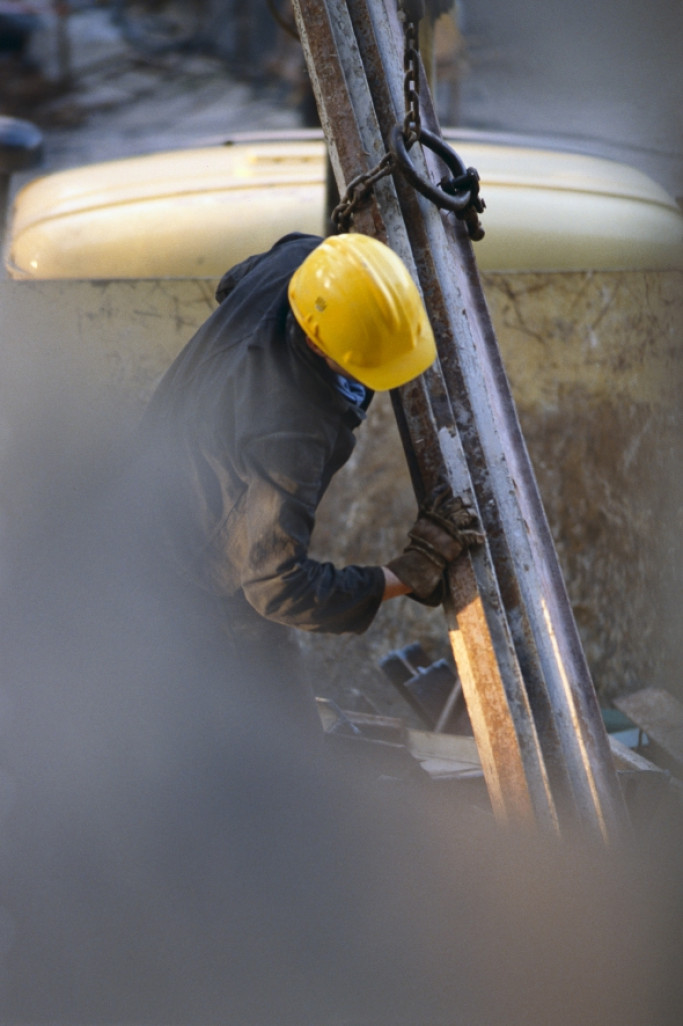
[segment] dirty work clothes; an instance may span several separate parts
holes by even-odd
[[[180,575],[220,603],[229,625],[231,607],[244,601],[263,619],[290,627],[334,633],[364,631],[373,620],[382,599],[385,578],[379,566],[351,566],[340,568],[307,557],[316,509],[334,473],[347,461],[354,447],[354,430],[364,418],[364,408],[340,392],[335,374],[309,348],[290,311],[286,291],[292,273],[321,240],[296,233],[280,240],[269,252],[251,257],[224,275],[217,292],[220,305],[176,359],[159,386],[143,422],[143,436],[161,447],[153,451],[157,481],[169,494],[160,496],[161,531],[165,548]]]

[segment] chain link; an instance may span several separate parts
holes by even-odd
[[[419,20],[424,16],[424,0],[398,0],[398,12],[404,28],[404,53],[403,57],[404,77],[405,116],[403,129],[407,148],[419,139],[420,130],[419,87]],[[371,193],[377,181],[390,174],[397,163],[393,153],[387,152],[378,164],[370,171],[360,174],[349,183],[342,199],[332,212],[331,221],[340,233],[350,229],[355,211]]]
[[[386,153],[380,162],[371,170],[356,177],[348,184],[345,195],[341,201],[332,211],[331,220],[339,232],[345,232],[349,230],[356,210],[371,193],[376,183],[384,177],[390,174],[395,164],[395,159],[392,153]]]
[[[403,58],[405,115],[402,128],[397,124],[392,133],[389,150],[374,168],[357,176],[349,183],[342,199],[332,212],[331,219],[338,232],[350,231],[355,212],[369,196],[377,182],[398,168],[414,187],[438,206],[455,212],[457,217],[465,220],[470,237],[474,240],[483,237],[483,230],[478,222],[477,213],[484,210],[484,202],[479,196],[479,177],[474,169],[460,168],[460,159],[439,139],[422,129],[420,118],[420,74],[419,23],[425,13],[425,0],[397,0],[399,18],[403,22],[404,44]],[[438,189],[417,175],[407,152],[418,141],[439,154],[451,171],[458,171],[457,177],[443,180]]]
[[[404,40],[404,58],[403,56],[405,115],[403,126],[403,132],[406,145],[408,149],[419,139],[421,129],[419,87],[420,81],[419,46],[419,32],[418,23],[407,18],[403,22]]]

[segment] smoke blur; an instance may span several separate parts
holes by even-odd
[[[160,591],[145,573],[135,504],[122,472],[131,433],[129,411],[116,395],[87,388],[84,367],[26,347],[2,380],[0,812],[0,1021],[6,1023],[293,1024],[526,1024],[618,1026],[680,1023],[681,885],[675,841],[664,828],[634,840],[632,850],[607,853],[575,838],[561,847],[499,828],[452,793],[424,783],[389,780],[354,760],[319,751],[279,707],[276,680],[269,698],[235,667],[218,662],[189,629],[193,614],[182,592]]]
[[[622,851],[606,851],[579,837],[556,844],[497,826],[453,790],[418,782],[386,780],[369,766],[319,750],[281,707],[276,683],[268,697],[236,667],[200,643],[185,592],[164,589],[147,569],[135,498],[124,475],[132,426],[126,398],[85,386],[91,377],[82,362],[67,365],[56,339],[28,350],[23,343],[3,355],[0,395],[0,1022],[7,1024],[198,1024],[368,1026],[565,1026],[678,1026],[683,1019],[681,827],[665,807]],[[664,148],[680,145],[680,5],[659,3],[656,18],[645,5],[558,3],[489,11],[500,35],[530,56],[464,84],[469,122],[522,131],[555,130]],[[525,91],[525,73],[545,64],[554,75],[540,99]],[[468,34],[476,41],[481,8],[464,3]],[[559,119],[551,98],[571,92],[577,103]]]

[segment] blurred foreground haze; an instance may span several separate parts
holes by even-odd
[[[683,1018],[683,901],[680,823],[657,816],[622,849],[607,851],[578,836],[560,845],[495,825],[486,813],[425,782],[387,780],[354,761],[315,750],[233,669],[231,674],[184,640],[182,597],[155,590],[141,574],[120,473],[130,427],[114,394],[108,406],[82,388],[69,367],[18,344],[0,382],[0,828],[0,1021],[5,1026],[147,1025],[339,1026],[679,1026]],[[457,6],[466,46],[461,80],[450,107],[462,124],[485,129],[561,136],[637,165],[681,196],[681,3],[552,1],[543,5],[467,0]],[[230,60],[210,54],[170,54],[145,61],[122,44],[105,4],[72,4],[74,89],[41,98],[34,109],[46,133],[46,169],[216,139],[240,129],[296,127],[301,121],[298,91],[231,73]],[[224,3],[225,19],[240,5]]]

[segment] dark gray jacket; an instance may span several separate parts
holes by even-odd
[[[361,633],[371,624],[381,601],[385,580],[380,566],[339,568],[307,557],[317,507],[334,473],[348,460],[355,443],[353,432],[364,417],[364,410],[341,395],[327,364],[308,349],[288,307],[287,286],[292,273],[321,240],[317,237],[295,234],[281,239],[269,252],[252,257],[227,272],[216,292],[220,305],[182,351],[163,378],[143,421],[143,434],[161,447],[155,450],[156,471],[162,470],[161,532],[166,554],[184,578],[226,604],[241,594],[255,611],[268,620],[312,631]]]

